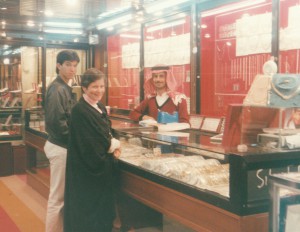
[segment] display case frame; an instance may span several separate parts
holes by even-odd
[[[294,231],[296,229],[295,226],[299,226],[299,223],[295,222],[295,218],[298,222],[296,214],[300,215],[299,214],[300,198],[300,180],[299,169],[298,172],[284,173],[272,175],[270,177],[269,186],[270,202],[269,231],[276,232],[290,231]],[[296,210],[292,207],[297,207]]]

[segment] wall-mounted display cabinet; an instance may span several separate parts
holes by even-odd
[[[22,113],[22,109],[20,108],[0,108],[0,141],[3,140],[21,140],[23,135],[23,126]]]
[[[18,59],[17,59],[11,64],[1,64],[0,67],[0,106],[1,108],[12,107],[22,107],[22,93],[21,72],[21,65]]]
[[[189,109],[191,113],[220,117],[225,116],[229,104],[241,104],[250,88],[256,76],[263,73],[263,64],[273,58],[278,65],[278,73],[299,73],[298,67],[300,63],[298,56],[299,48],[297,40],[298,36],[298,21],[299,9],[297,0],[287,0],[283,1],[271,0],[245,0],[241,1],[224,1],[215,3],[204,1],[198,1],[197,4],[181,8],[181,12],[177,10],[174,14],[167,13],[162,16],[153,15],[153,19],[141,24],[137,23],[133,29],[129,30],[122,29],[107,33],[107,71],[109,82],[108,97],[108,105],[128,109],[138,104],[144,97],[143,83],[150,77],[150,67],[161,64],[170,65],[176,81],[179,85],[177,91],[184,93],[190,101]]]
[[[206,114],[214,114],[221,115],[225,113],[229,104],[235,104],[242,103],[254,79],[257,74],[262,74],[264,64],[273,55],[272,50],[272,15],[272,4],[276,1],[266,0],[261,0],[257,1],[239,1],[224,5],[211,9],[199,12],[200,19],[198,23],[200,28],[200,58],[201,94],[201,113]]]

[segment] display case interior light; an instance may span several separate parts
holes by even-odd
[[[53,11],[49,10],[46,10],[45,12],[45,16],[48,16],[49,17],[54,15]]]
[[[46,33],[61,34],[68,34],[75,35],[79,35],[83,34],[83,31],[81,30],[71,30],[55,29],[44,29],[45,34]]]
[[[201,15],[202,18],[218,14],[224,13],[235,10],[241,9],[252,6],[262,3],[264,3],[267,1],[265,0],[247,0],[249,1],[244,1],[239,3],[231,4],[226,6],[211,10],[203,12]]]
[[[47,21],[49,22],[45,22],[44,25],[46,26],[53,27],[57,27],[72,28],[82,28],[82,24],[80,23],[68,22],[70,23],[66,22],[55,22]]]
[[[110,20],[105,21],[100,23],[96,25],[97,29],[100,30],[106,28],[112,27],[118,24],[120,24],[127,21],[131,20],[133,17],[133,15],[131,13],[129,14],[122,15],[118,17],[114,17]]]
[[[132,7],[128,6],[127,7],[123,7],[118,9],[104,12],[98,15],[98,17],[99,19],[104,18],[110,17],[121,13],[125,11],[130,9]]]
[[[147,28],[147,32],[152,32],[163,29],[168,28],[169,28],[180,25],[185,24],[186,20],[184,19],[180,19],[182,20],[178,20],[163,24],[162,24],[155,26],[154,26]]]
[[[140,35],[132,34],[120,34],[120,37],[125,38],[132,38],[139,39],[142,37]]]
[[[147,13],[153,13],[157,11],[161,11],[167,8],[173,7],[183,3],[190,2],[190,0],[166,0],[164,1],[155,1],[157,2],[156,4],[152,3],[148,5],[145,6],[145,9]]]
[[[27,21],[27,26],[31,27],[35,26],[35,23],[32,21]]]

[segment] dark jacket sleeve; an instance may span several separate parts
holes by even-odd
[[[60,141],[63,143],[67,144],[68,138],[68,132],[70,115],[72,106],[74,105],[74,101],[70,97],[68,90],[58,85],[55,85],[47,90],[47,94],[46,98],[45,109],[46,116],[45,118],[46,128],[49,135],[51,137],[55,140]]]

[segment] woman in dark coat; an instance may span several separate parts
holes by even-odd
[[[67,159],[66,172],[65,200],[64,213],[64,232],[111,232],[115,214],[113,184],[113,167],[114,159],[120,155],[120,142],[111,135],[111,124],[107,116],[105,106],[99,102],[105,91],[105,78],[103,73],[96,69],[89,69],[82,76],[81,84],[84,94],[77,104],[73,107],[71,115],[70,134]]]

